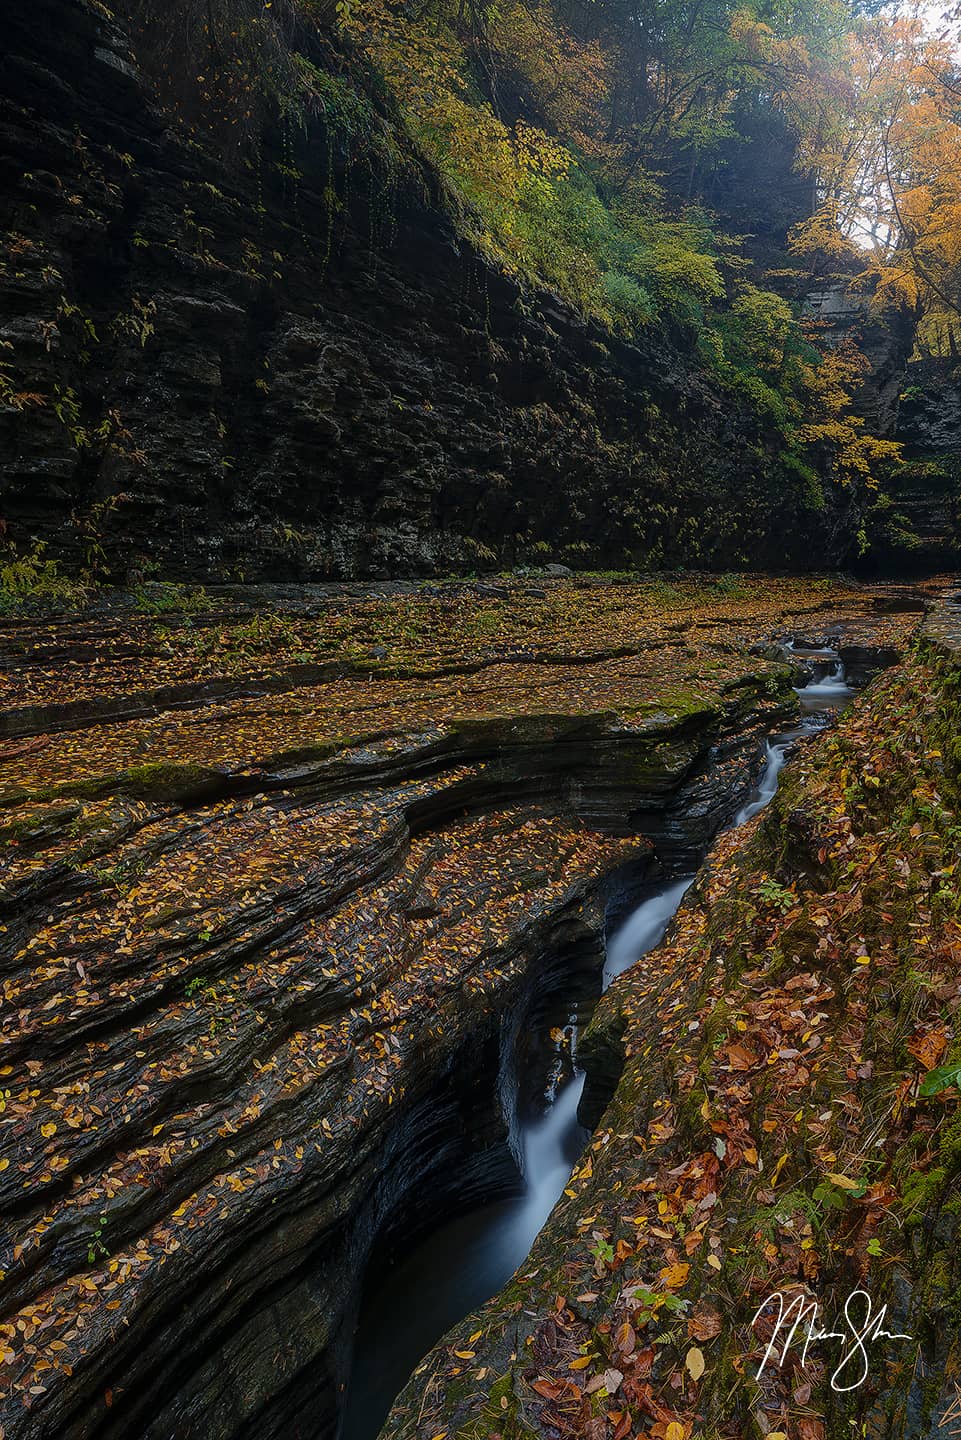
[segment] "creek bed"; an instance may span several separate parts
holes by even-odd
[[[516,1173],[516,1192],[439,1224],[404,1254],[369,1264],[354,1345],[351,1376],[340,1431],[341,1440],[375,1440],[398,1393],[442,1335],[501,1289],[524,1261],[567,1182],[590,1134],[577,1116],[586,1075],[577,1067],[577,1036],[590,1014],[582,995],[567,996],[565,1020],[551,1028],[553,1047],[547,1074],[501,1076],[502,1105],[509,1111],[510,1149]],[[758,780],[731,822],[738,826],[760,812],[775,795],[780,772],[798,742],[826,727],[855,693],[834,650],[789,645],[785,651],[813,676],[797,693],[802,714],[797,725],[768,739]],[[607,936],[602,989],[661,942],[695,875],[688,870],[652,887],[626,916],[622,914]],[[564,1009],[565,997],[555,996],[553,1009]]]

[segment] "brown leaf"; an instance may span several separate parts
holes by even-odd
[[[908,1043],[906,1048],[916,1058],[925,1069],[935,1068],[947,1047],[947,1037],[943,1027],[926,1034],[916,1034]]]
[[[738,1042],[734,1042],[722,1048],[721,1053],[732,1070],[745,1071],[752,1069],[757,1063],[757,1058],[753,1051]]]
[[[688,1323],[688,1332],[691,1337],[698,1340],[707,1340],[715,1337],[720,1334],[723,1327],[722,1315],[716,1310],[707,1306],[701,1306],[694,1313]]]
[[[634,1353],[636,1346],[636,1334],[630,1322],[625,1320],[619,1328],[615,1338],[615,1344],[619,1352],[626,1357]]]

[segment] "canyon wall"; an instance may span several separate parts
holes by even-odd
[[[405,145],[382,100],[370,99],[366,148],[351,147],[332,113],[265,127],[253,165],[234,164],[209,136],[172,123],[154,102],[126,30],[93,0],[40,0],[7,15],[0,71],[0,467],[4,532],[22,550],[39,537],[64,565],[122,581],[152,574],[194,579],[317,578],[441,573],[555,561],[574,566],[824,566],[846,558],[861,518],[850,494],[814,492],[779,468],[779,436],[709,378],[681,337],[655,325],[631,344],[584,320],[548,292],[524,291],[459,237],[437,179]],[[343,62],[315,35],[317,68]]]

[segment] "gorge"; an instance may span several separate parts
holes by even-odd
[[[414,1242],[419,1228],[518,1186],[495,1082],[503,1054],[528,1054],[527,1073],[545,1073],[531,1042],[552,994],[597,993],[606,911],[653,880],[652,864],[689,869],[747,793],[767,736],[791,719],[802,661],[777,646],[831,636],[854,668],[897,655],[916,626],[924,592],[762,582],[690,586],[635,586],[562,581],[490,595],[477,585],[348,601],[323,597],[250,616],[225,607],[176,621],[117,616],[55,627],[24,652],[18,622],[7,625],[8,672],[15,681],[5,743],[4,1016],[6,1132],[14,1149],[0,1177],[5,1213],[15,1218],[2,1268],[9,1331],[10,1423],[24,1404],[31,1436],[335,1433],[366,1255]],[[592,1122],[618,1082],[617,1025],[602,1005],[577,1051],[590,1076],[582,1110]],[[325,636],[328,679],[305,672],[302,648]],[[63,705],[64,681],[96,641],[96,656]],[[186,698],[175,683],[189,666],[207,692]]]
[[[0,93],[0,1440],[915,1440],[943,1440],[961,1415],[959,801],[961,152],[956,21],[856,0],[120,0],[38,0],[5,8]],[[773,1328],[757,1306],[775,1291],[839,1311],[852,1291],[866,1292],[906,1343],[873,1342],[864,1383],[838,1392],[828,1348],[762,1365]]]

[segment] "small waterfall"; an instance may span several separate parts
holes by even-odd
[[[802,651],[791,643],[784,648],[813,665],[814,676],[806,685],[795,689],[803,712],[800,726],[765,743],[764,762],[760,775],[748,798],[735,815],[732,824],[738,827],[763,810],[775,795],[781,771],[797,741],[827,724],[831,714],[854,696],[854,690],[848,685],[844,668],[833,649]],[[662,888],[642,903],[607,942],[607,956],[603,974],[603,988],[607,989],[611,982],[661,941],[694,877],[686,876]]]
[[[749,800],[742,806],[735,816],[733,824],[739,826],[761,811],[772,799],[777,789],[780,772],[787,759],[795,737],[793,735],[775,742],[767,741],[765,747],[765,761],[761,774]]]
[[[587,1138],[587,1133],[577,1120],[577,1110],[585,1080],[584,1072],[577,1072],[558,1093],[552,1104],[540,1118],[526,1127],[523,1133],[523,1172],[526,1188],[519,1208],[512,1218],[510,1244],[520,1263],[527,1254],[570,1178],[571,1172]]]
[[[689,875],[659,890],[640,905],[607,943],[605,964],[603,974],[603,990],[607,989],[611,982],[661,941],[694,877]]]
[[[854,691],[847,683],[843,665],[838,661],[831,672],[821,678],[816,678],[803,687],[796,690],[803,710],[808,713],[813,712],[837,709],[853,697]]]

